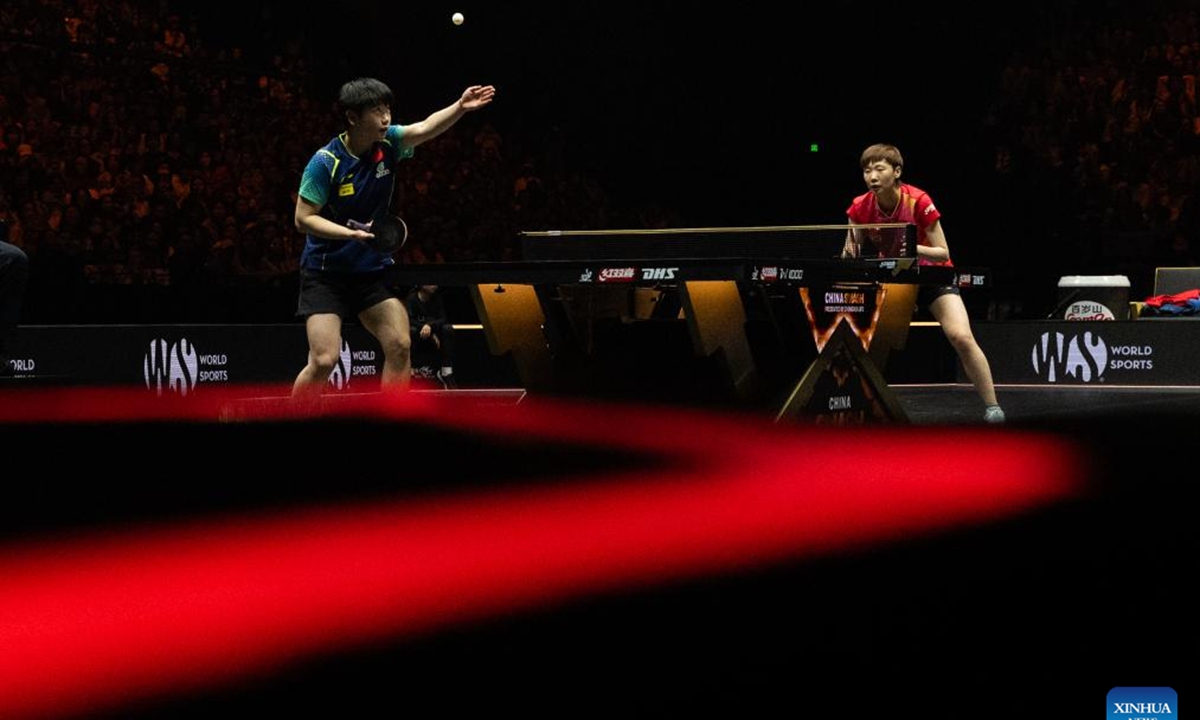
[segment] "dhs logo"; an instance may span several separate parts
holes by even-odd
[[[676,278],[678,267],[668,267],[664,268],[642,268],[642,278],[644,281],[665,280],[672,280]]]
[[[186,338],[174,343],[160,339],[151,341],[143,363],[144,380],[147,388],[155,390],[157,395],[162,396],[164,388],[183,396],[188,395],[195,387],[199,377],[199,357],[194,347]]]
[[[1101,382],[1110,356],[1109,348],[1101,337],[1089,331],[1069,337],[1059,332],[1044,332],[1032,351],[1031,359],[1034,372],[1048,382],[1054,383],[1069,377],[1080,382]]]

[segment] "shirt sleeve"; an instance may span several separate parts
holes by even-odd
[[[934,204],[928,193],[921,193],[916,199],[914,207],[914,218],[918,226],[923,229],[928,228],[933,224],[940,219],[940,213]]]
[[[319,151],[313,155],[303,173],[299,190],[299,196],[319,207],[323,207],[328,203],[335,160],[331,155],[323,151]]]
[[[856,197],[847,209],[846,214],[851,224],[863,224],[867,222],[864,219],[865,214],[863,209],[864,205],[861,197]]]
[[[405,130],[405,126],[397,125],[391,125],[386,135],[386,139],[396,150],[396,155],[395,159],[398,161],[404,159],[411,158],[414,153],[414,147],[403,147],[402,140]]]

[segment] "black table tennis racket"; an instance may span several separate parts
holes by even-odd
[[[407,238],[408,232],[406,224],[399,216],[386,214],[366,224],[351,220],[346,223],[349,227],[370,232],[374,237],[366,241],[368,245],[380,253],[391,254],[402,248]]]

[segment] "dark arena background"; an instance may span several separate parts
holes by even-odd
[[[161,718],[257,714],[341,717],[469,715],[687,717],[702,715],[976,718],[1115,714],[1113,688],[1146,688],[1189,708],[1195,700],[1196,494],[1187,452],[1200,407],[1199,249],[1200,11],[1194,3],[1045,2],[937,9],[891,3],[700,9],[680,2],[580,3],[556,8],[355,2],[305,9],[273,0],[237,9],[181,0],[16,0],[0,7],[0,230],[30,260],[16,328],[0,349],[0,446],[7,452],[0,509],[0,718]],[[388,283],[399,296],[418,284],[438,283],[455,333],[454,384],[438,380],[438,358],[414,356],[420,374],[405,391],[381,387],[382,349],[358,322],[346,323],[335,373],[319,402],[294,403],[289,396],[308,349],[296,311],[301,235],[292,221],[301,172],[312,153],[342,128],[332,106],[343,81],[380,77],[395,90],[394,123],[415,123],[477,84],[495,84],[497,97],[399,164],[393,207],[410,229]],[[904,177],[936,198],[956,269],[940,275],[891,257],[859,262],[838,259],[849,203],[864,190],[859,154],[877,141],[900,147]],[[941,328],[913,298],[926,284],[958,285],[1008,419],[993,426]],[[862,400],[826,394],[840,372],[855,377]]]

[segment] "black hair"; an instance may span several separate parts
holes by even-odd
[[[886,162],[894,168],[901,169],[904,163],[902,156],[898,148],[889,144],[876,144],[866,148],[862,154],[860,160],[861,167],[865,168],[877,162],[882,161]]]
[[[393,93],[389,86],[379,80],[372,78],[359,78],[345,83],[340,90],[337,103],[339,115],[343,116],[348,111],[359,113],[382,104],[391,105],[394,99]]]

